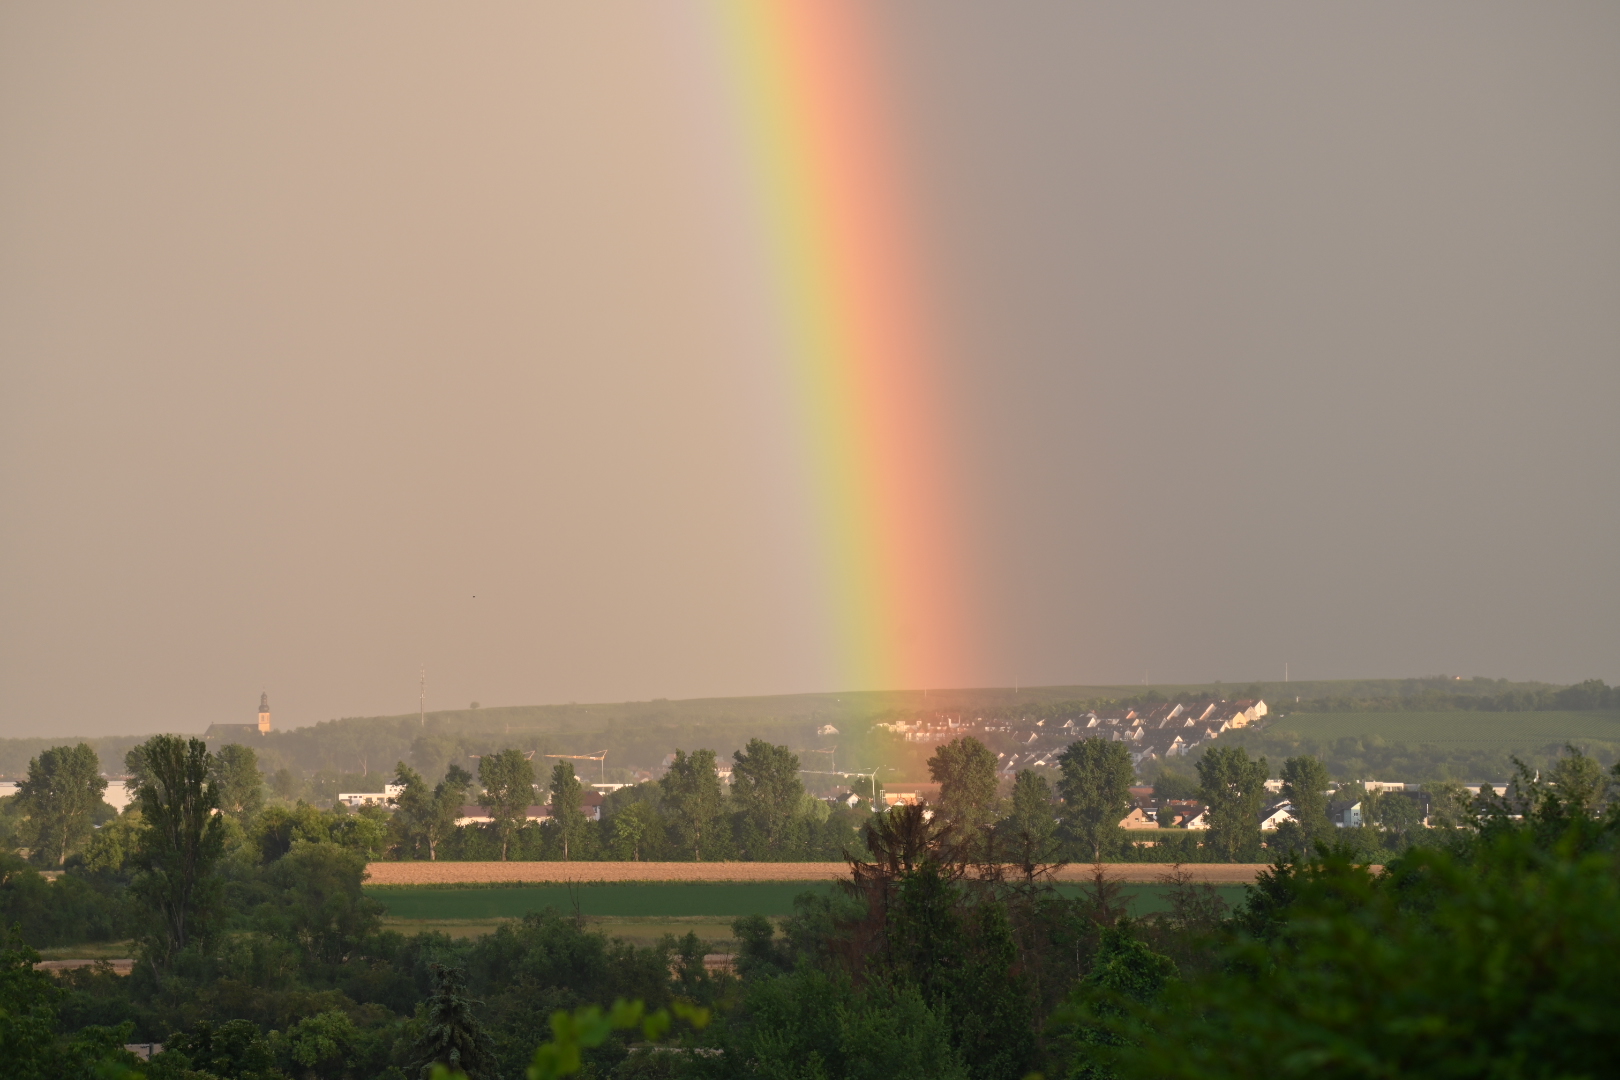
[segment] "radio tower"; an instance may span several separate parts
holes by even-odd
[[[422,666],[421,673],[419,699],[419,716],[421,728],[425,729],[425,665]]]

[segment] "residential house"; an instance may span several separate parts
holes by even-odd
[[[1351,827],[1359,827],[1363,824],[1362,813],[1362,804],[1360,800],[1330,800],[1328,811],[1329,818],[1336,827],[1344,828]]]
[[[1260,812],[1259,828],[1263,831],[1274,831],[1283,823],[1297,820],[1293,813],[1292,803],[1286,799],[1273,801]]]
[[[1125,829],[1158,829],[1157,808],[1149,804],[1139,804],[1131,809],[1119,823],[1119,827]]]
[[[1188,825],[1188,822],[1198,818],[1207,810],[1206,806],[1197,800],[1166,800],[1160,804],[1157,817],[1161,827],[1207,828],[1207,824]]]

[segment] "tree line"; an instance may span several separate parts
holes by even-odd
[[[1285,789],[1299,800],[1301,824],[1270,852],[1274,863],[1236,910],[1177,867],[1165,868],[1159,911],[1133,916],[1130,896],[1102,873],[1078,891],[1051,883],[1053,836],[1100,845],[1127,771],[1110,743],[1079,743],[1059,784],[1063,813],[1029,773],[1004,797],[982,746],[967,738],[940,747],[930,763],[942,787],[938,805],[901,807],[863,818],[841,893],[807,892],[788,919],[739,918],[733,925],[735,972],[709,969],[696,936],[632,947],[555,911],[538,912],[478,940],[387,932],[361,888],[365,859],[351,834],[364,816],[262,804],[240,754],[212,755],[200,741],[161,736],[140,746],[138,804],[86,845],[98,861],[43,888],[83,876],[119,899],[138,961],[129,977],[90,967],[55,978],[32,967],[38,954],[16,930],[0,949],[0,1042],[16,1077],[105,1076],[138,1067],[118,1048],[137,1039],[168,1047],[140,1071],[153,1080],[406,1080],[449,1062],[478,1080],[569,1064],[555,1049],[560,1033],[595,1032],[570,1044],[581,1069],[618,1078],[837,1077],[1179,1077],[1438,1074],[1605,1075],[1615,1066],[1620,1007],[1607,970],[1620,942],[1620,813],[1611,797],[1616,777],[1574,750],[1549,775],[1522,768],[1505,790],[1454,798],[1434,829],[1414,830],[1380,876],[1323,821],[1326,770],[1309,759],[1284,763]],[[1244,819],[1265,765],[1232,748],[1200,771],[1202,789],[1233,824]],[[677,1024],[669,1051],[651,1053],[587,1008],[618,999],[713,1022]],[[713,801],[701,753],[683,756],[672,791],[695,783]],[[1250,837],[1235,826],[1207,840],[1239,855]],[[0,889],[39,877],[12,858]],[[682,843],[705,844],[705,828],[678,832]]]
[[[541,789],[531,759],[515,747],[481,757],[476,777],[453,763],[435,784],[401,761],[392,778],[400,790],[393,807],[329,808],[269,798],[252,747],[229,745],[205,756],[208,779],[232,818],[252,825],[258,843],[286,851],[299,839],[332,843],[372,860],[545,859],[643,861],[836,861],[861,851],[863,824],[885,805],[875,780],[865,799],[830,800],[811,797],[800,778],[799,758],[786,747],[755,738],[733,755],[729,785],[722,783],[713,750],[677,751],[660,780],[625,787],[604,796],[599,820],[584,812],[585,786],[568,760],[554,763]],[[1165,828],[1143,833],[1118,827],[1132,805],[1136,775],[1124,742],[1077,740],[1058,757],[1055,776],[1028,769],[1002,780],[996,756],[971,735],[938,746],[926,765],[939,790],[935,811],[985,848],[1028,861],[1255,861],[1263,857],[1258,819],[1271,766],[1240,745],[1213,746],[1195,762],[1196,775],[1161,769],[1153,789],[1160,798],[1196,799],[1207,807],[1208,831]],[[15,850],[26,850],[35,866],[116,872],[134,852],[136,834],[151,824],[138,802],[121,818],[100,800],[106,782],[95,772],[93,752],[84,746],[49,749],[31,762],[29,775],[4,811]],[[1283,795],[1305,808],[1332,784],[1323,761],[1302,753],[1282,763]],[[1352,839],[1371,853],[1413,825],[1396,819],[1405,800],[1398,800]],[[130,750],[125,766],[141,788],[155,776],[149,741]],[[460,824],[471,805],[479,808],[489,823]],[[530,821],[531,808],[544,801],[550,812],[542,821]],[[1310,775],[1316,792],[1297,778]]]

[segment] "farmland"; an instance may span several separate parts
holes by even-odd
[[[398,886],[367,887],[366,894],[384,904],[390,921],[401,920],[425,930],[440,922],[448,929],[486,923],[491,929],[497,920],[514,918],[549,907],[606,922],[661,919],[682,920],[725,920],[744,915],[784,916],[793,913],[793,898],[805,892],[830,892],[837,887],[831,882],[614,882],[610,883],[466,886],[462,887]],[[1140,916],[1164,908],[1161,887],[1144,883],[1121,894],[1130,897],[1133,911]],[[1216,887],[1229,906],[1242,902],[1244,886],[1227,884]],[[1082,887],[1076,883],[1057,886],[1063,895],[1078,895]]]
[[[1550,744],[1599,742],[1620,744],[1620,711],[1594,711],[1493,712],[1452,710],[1437,712],[1402,712],[1296,713],[1284,716],[1268,727],[1268,734],[1295,733],[1303,739],[1330,741],[1348,737],[1361,738],[1376,736],[1389,743],[1430,744],[1449,747],[1512,750],[1535,750]]]
[[[662,882],[634,883],[617,882],[575,885],[555,884],[444,888],[403,886],[367,888],[367,894],[383,903],[391,917],[411,919],[476,919],[515,918],[550,906],[565,912],[576,911],[585,916],[638,917],[662,916],[683,917],[697,916],[732,917],[751,914],[784,915],[792,912],[794,896],[807,891],[829,891],[835,887],[827,882],[702,882],[696,883]]]
[[[409,861],[367,863],[368,888],[399,886],[561,886],[565,883],[646,885],[651,884],[691,885],[724,883],[777,884],[831,883],[848,877],[849,869],[844,862],[737,862],[507,861]],[[1214,884],[1246,884],[1267,868],[1266,864],[1202,863],[1182,867],[1192,880]],[[1152,863],[1103,863],[1104,874],[1118,882],[1157,882],[1168,867]],[[1064,882],[1089,881],[1094,873],[1093,865],[1067,864],[1056,871],[1054,879]]]

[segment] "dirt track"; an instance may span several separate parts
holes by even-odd
[[[369,863],[369,885],[401,885],[588,882],[798,882],[839,880],[848,875],[845,863],[804,863],[723,862],[701,863],[610,862],[412,862]],[[1246,884],[1252,882],[1266,864],[1184,864],[1193,881],[1217,884]],[[1156,883],[1171,870],[1169,864],[1103,864],[1110,880],[1139,883]],[[1093,866],[1076,864],[1065,867],[1056,876],[1058,881],[1071,882],[1091,880]]]

